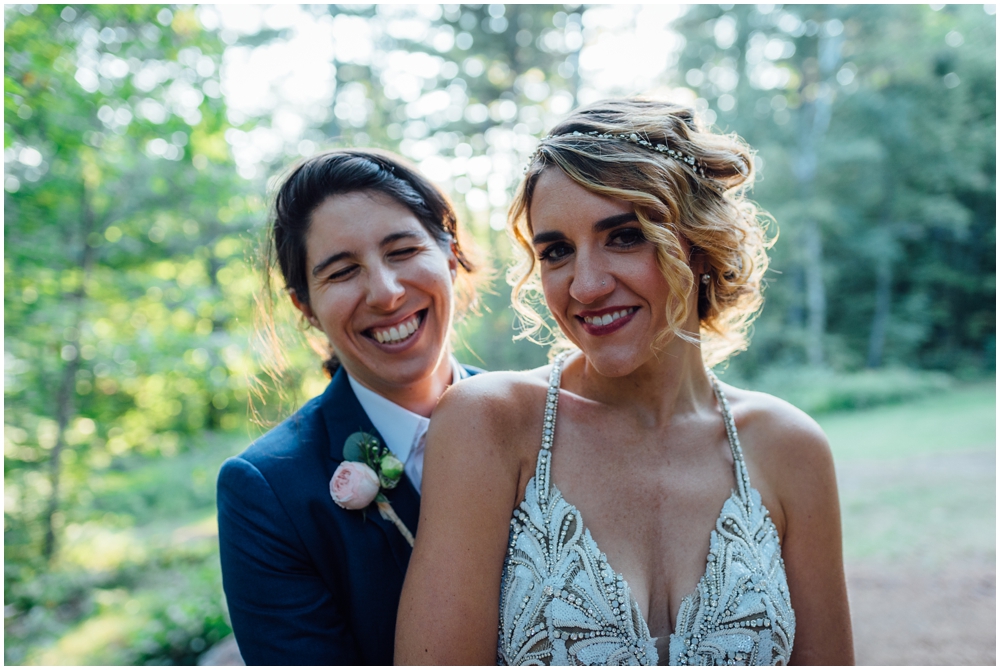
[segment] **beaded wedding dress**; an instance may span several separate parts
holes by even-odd
[[[655,643],[622,575],[614,571],[586,528],[580,513],[550,482],[551,455],[561,372],[565,356],[559,357],[553,365],[547,394],[542,443],[534,476],[527,485],[524,502],[514,511],[502,577],[497,663],[511,665],[657,665],[660,661]],[[711,536],[706,570],[695,590],[681,602],[674,633],[669,638],[669,665],[780,665],[789,663],[795,627],[778,535],[758,491],[751,487],[730,409],[714,375],[709,375],[722,411],[735,463],[737,487],[724,504]]]

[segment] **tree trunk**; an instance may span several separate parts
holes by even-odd
[[[884,348],[891,311],[892,265],[890,260],[884,255],[878,259],[876,267],[876,275],[875,308],[873,316],[868,349],[867,368],[881,368]]]
[[[825,361],[823,340],[825,335],[826,313],[826,300],[823,273],[823,258],[822,237],[817,222],[812,218],[805,222],[803,240],[806,259],[805,270],[807,326],[807,357],[810,365],[816,367],[822,366]]]
[[[814,80],[810,82],[811,77],[803,77],[804,85],[817,84],[815,99],[804,102],[801,107],[797,155],[793,164],[793,171],[799,186],[799,192],[807,207],[814,193],[818,159],[818,147],[829,125],[832,116],[833,88],[829,81],[840,60],[840,49],[842,37],[821,36],[818,41],[818,69],[813,73]],[[809,364],[813,366],[822,366],[825,362],[824,345],[826,318],[826,305],[822,235],[818,221],[808,214],[802,222],[807,320],[807,334],[806,351]]]
[[[55,556],[57,548],[56,530],[54,521],[60,505],[61,465],[61,455],[67,446],[65,437],[66,431],[75,413],[74,395],[76,374],[80,365],[80,333],[84,322],[86,290],[97,249],[88,243],[88,237],[94,229],[94,216],[87,187],[83,183],[81,193],[81,221],[79,254],[82,271],[80,283],[76,290],[67,297],[68,306],[74,315],[72,327],[75,335],[67,345],[73,347],[73,354],[63,370],[57,398],[56,415],[58,430],[56,443],[51,452],[49,464],[50,494],[43,520],[45,531],[43,554],[46,561],[51,562]]]

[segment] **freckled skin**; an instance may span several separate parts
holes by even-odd
[[[735,484],[733,461],[722,417],[697,346],[674,336],[656,349],[651,346],[666,325],[665,312],[669,299],[687,300],[689,308],[685,331],[698,333],[695,288],[687,296],[673,296],[657,267],[653,246],[637,234],[630,203],[590,193],[554,168],[539,176],[529,213],[546,301],[561,330],[583,353],[571,355],[564,368],[552,455],[552,482],[580,512],[588,529],[614,569],[623,574],[654,638],[666,638],[674,630],[678,608],[704,574],[711,530]],[[549,367],[521,373],[486,373],[447,392],[434,412],[426,454],[420,527],[403,592],[397,624],[396,662],[406,664],[492,664],[496,653],[500,581],[511,515],[534,472],[540,442]],[[851,664],[854,658],[842,563],[839,511],[832,459],[824,436],[813,420],[783,401],[723,384],[740,437],[752,485],[759,491],[779,533],[797,624],[792,663]],[[607,333],[588,331],[580,317],[608,309],[637,308],[628,323]],[[695,276],[704,271],[703,258],[685,258]]]
[[[411,211],[387,196],[362,192],[328,198],[313,212],[306,240],[306,260],[309,294],[307,302],[292,294],[292,301],[314,327],[325,333],[343,367],[364,386],[417,413],[427,417],[451,380],[449,339],[454,309],[452,288],[457,266],[455,256],[435,241]],[[409,321],[417,312],[425,315],[412,343],[402,351],[390,351],[371,337],[372,326],[386,327]],[[346,252],[347,256],[314,272],[324,260]]]

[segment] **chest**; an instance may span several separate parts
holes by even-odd
[[[710,538],[722,508],[735,486],[734,461],[721,417],[713,415],[694,416],[659,430],[623,422],[616,423],[592,409],[567,403],[561,408],[552,454],[552,482],[579,511],[585,525],[613,568],[624,576],[654,636],[672,631],[680,602],[692,592],[705,571]]]

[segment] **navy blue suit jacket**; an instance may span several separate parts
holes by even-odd
[[[307,402],[299,411],[222,466],[218,480],[217,498],[220,551],[224,588],[233,628],[242,656],[248,665],[392,664],[397,607],[411,548],[398,530],[371,505],[365,512],[341,509],[330,499],[329,482],[341,460],[344,441],[353,432],[366,431],[382,440],[351,389],[345,370],[339,369],[323,394]],[[396,488],[385,493],[402,522],[415,534],[419,515],[419,495],[405,475]]]

